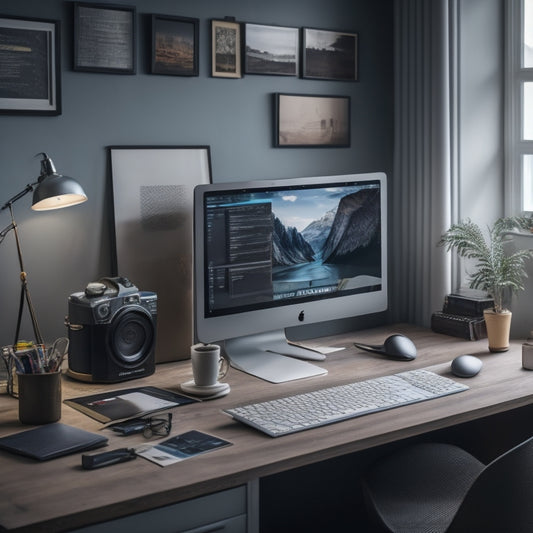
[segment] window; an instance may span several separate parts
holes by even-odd
[[[507,111],[506,115],[507,149],[507,178],[509,185],[507,189],[510,193],[505,206],[511,215],[523,211],[533,212],[533,0],[510,0],[507,4],[507,51],[506,84]]]

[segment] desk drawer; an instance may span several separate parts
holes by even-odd
[[[205,496],[118,519],[74,530],[79,533],[146,533],[146,531],[155,531],[162,533],[245,533],[247,521],[247,493],[245,485],[234,489],[223,491]]]
[[[213,522],[209,524],[192,529],[184,530],[180,530],[179,533],[246,533],[246,515],[239,515],[241,516],[234,517],[218,522]]]

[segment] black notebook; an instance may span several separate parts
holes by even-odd
[[[43,461],[104,445],[108,441],[107,437],[93,433],[71,426],[60,423],[53,423],[0,438],[0,449],[26,456]]]
[[[88,396],[64,400],[64,403],[103,423],[114,422],[142,416],[151,413],[176,407],[182,405],[197,402],[198,400],[167,390],[149,386],[118,390],[114,390]]]

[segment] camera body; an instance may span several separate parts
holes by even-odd
[[[113,383],[147,376],[154,373],[157,315],[157,296],[155,292],[141,291],[128,279],[123,277],[101,278],[98,282],[89,283],[84,292],[77,292],[70,295],[68,301],[68,315],[66,319],[69,341],[69,367],[67,374],[75,379],[88,382]]]

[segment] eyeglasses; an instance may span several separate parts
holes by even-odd
[[[172,413],[166,413],[155,416],[143,418],[138,418],[115,424],[108,427],[112,430],[124,436],[142,432],[145,438],[150,438],[155,435],[158,436],[169,436],[172,426]]]
[[[158,436],[169,436],[172,426],[172,413],[166,413],[168,414],[156,417],[152,417],[143,419],[145,422],[145,426],[143,429],[143,436],[146,438],[150,438],[155,435]]]

